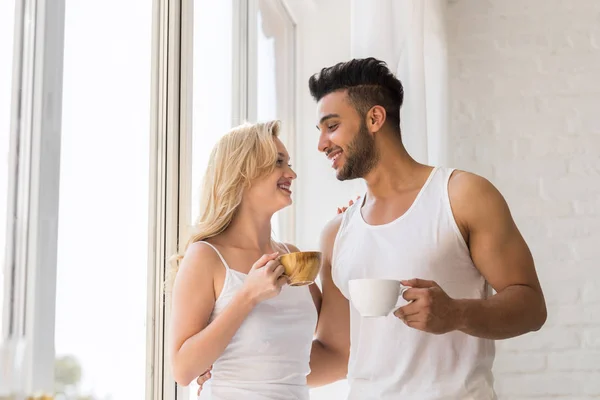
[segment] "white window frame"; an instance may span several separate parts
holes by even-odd
[[[183,33],[191,28],[189,19],[193,18],[192,3],[185,0],[154,0],[153,20],[152,106],[150,180],[148,284],[147,291],[147,365],[146,400],[175,400],[177,390],[171,371],[167,344],[169,340],[168,322],[170,303],[165,291],[166,273],[170,257],[177,252],[180,239],[184,234],[190,215],[181,205],[180,193],[187,193],[188,185],[184,184],[182,166],[189,162],[188,147],[191,142],[188,136],[186,104],[187,90],[191,91],[190,72],[182,58],[182,47],[187,48],[192,37]]]
[[[54,388],[54,313],[56,297],[56,269],[60,156],[60,140],[62,109],[62,75],[64,28],[64,0],[26,0],[16,3],[15,22],[15,54],[13,80],[8,201],[6,274],[7,280],[6,327],[3,334],[4,357],[9,366],[5,371],[11,386],[5,389],[10,395],[19,400],[40,393],[52,395]]]

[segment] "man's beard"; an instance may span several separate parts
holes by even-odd
[[[362,178],[371,171],[376,164],[379,158],[374,139],[369,132],[365,122],[362,120],[358,133],[348,146],[345,152],[346,162],[337,174],[337,179],[341,181]]]

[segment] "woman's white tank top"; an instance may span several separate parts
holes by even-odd
[[[212,377],[204,386],[200,399],[223,400],[253,400],[288,399],[309,400],[309,393],[306,378],[310,371],[309,364],[311,347],[317,321],[317,311],[308,286],[294,287],[285,285],[279,295],[258,304],[246,318],[219,359],[213,364]],[[241,288],[247,275],[231,268],[217,249],[207,242],[203,242],[214,249],[220,258],[226,270],[223,288],[216,301],[209,323],[215,320],[228,305],[232,298]],[[283,245],[288,253],[287,246]]]

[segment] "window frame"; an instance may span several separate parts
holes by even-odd
[[[65,0],[25,0],[16,3],[11,118],[7,213],[7,239],[5,264],[6,290],[3,314],[6,325],[2,335],[5,360],[9,366],[4,372],[12,386],[5,389],[11,395],[20,398],[37,393],[54,393],[54,337],[56,289],[56,270],[60,157],[60,141],[62,110],[62,84]]]

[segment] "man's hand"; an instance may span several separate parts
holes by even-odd
[[[419,330],[435,334],[442,334],[458,329],[460,324],[460,310],[456,301],[450,298],[436,282],[419,279],[413,279],[401,282],[403,285],[411,287],[402,296],[407,300],[412,302],[407,305],[401,307],[394,312],[394,315],[402,320],[408,326]]]
[[[200,375],[197,379],[197,383],[199,386],[197,393],[197,396],[200,396],[202,390],[203,384],[211,378],[211,375],[212,365],[204,374]]]

